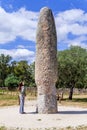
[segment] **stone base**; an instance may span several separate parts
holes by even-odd
[[[48,95],[38,95],[38,101],[37,112],[41,114],[50,114],[57,113],[57,104],[56,95],[50,95],[46,94]]]

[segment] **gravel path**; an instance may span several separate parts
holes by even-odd
[[[29,101],[25,103],[25,110],[26,114],[19,114],[19,106],[2,107],[0,109],[0,126],[12,127],[19,128],[27,129],[32,128],[54,128],[52,127],[61,128],[71,126],[71,127],[75,127],[81,125],[86,125],[87,127],[87,108],[83,109],[84,108],[74,107],[67,107],[59,105],[58,108],[58,113],[56,114],[40,114],[36,113],[36,101]]]

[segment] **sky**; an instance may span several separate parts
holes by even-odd
[[[13,61],[15,60],[18,61],[23,60],[27,60],[29,64],[35,61],[36,43],[36,34],[37,26],[40,10],[41,8],[46,7],[50,8],[52,11],[55,21],[56,28],[57,34],[57,47],[58,51],[68,49],[71,45],[75,46],[79,46],[87,49],[87,0],[0,0],[0,54],[9,55],[12,57]]]

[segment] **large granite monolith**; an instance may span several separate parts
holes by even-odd
[[[55,84],[57,80],[57,40],[55,24],[53,16],[51,9],[45,7],[41,9],[39,19],[37,28],[36,43],[36,53],[35,70],[35,79],[38,90],[38,94],[37,99],[38,103],[37,105],[38,109],[38,113],[46,114],[51,113],[56,113],[57,111],[57,106],[56,93],[56,89]]]

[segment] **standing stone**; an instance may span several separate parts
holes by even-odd
[[[57,112],[57,108],[56,91],[55,84],[57,80],[57,40],[55,24],[53,16],[52,11],[46,7],[45,7],[41,9],[38,23],[36,39],[36,53],[35,70],[35,79],[38,90],[38,109],[38,113],[43,113],[41,114],[50,113],[55,113]]]

